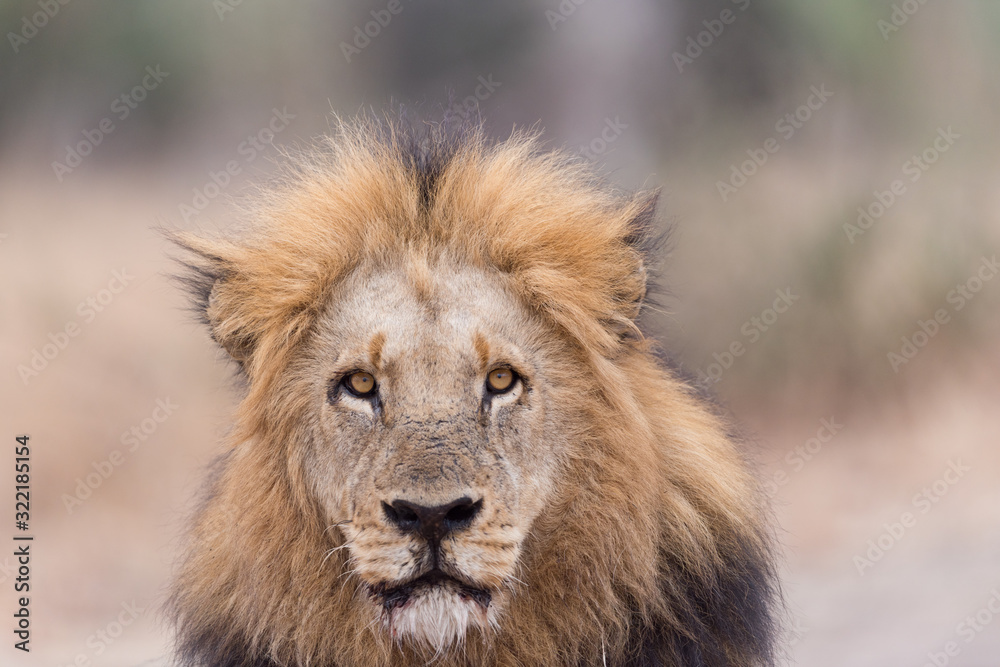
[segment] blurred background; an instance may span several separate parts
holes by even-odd
[[[750,453],[775,504],[788,610],[782,650],[785,663],[809,667],[1000,666],[1000,320],[1000,76],[1000,3],[981,1],[550,0],[471,3],[437,0],[367,0],[352,2],[3,0],[0,11],[0,435],[6,441],[0,492],[9,540],[14,533],[14,437],[27,432],[32,450],[31,654],[12,649],[14,546],[0,548],[0,606],[5,617],[2,665],[136,665],[166,652],[170,635],[158,613],[192,495],[228,424],[237,397],[231,371],[166,276],[173,270],[158,226],[219,231],[236,222],[234,199],[273,172],[283,150],[308,144],[332,127],[332,115],[405,108],[413,120],[475,115],[499,138],[517,127],[538,126],[550,146],[581,154],[621,189],[661,189],[661,221],[675,228],[656,275],[663,288],[644,318],[669,355],[727,406],[748,434]]]

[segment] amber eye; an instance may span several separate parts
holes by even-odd
[[[375,377],[371,374],[363,371],[359,371],[347,375],[344,379],[343,384],[349,392],[358,397],[369,397],[374,393],[376,386]]]
[[[510,368],[504,367],[498,367],[490,371],[487,376],[487,386],[490,391],[496,393],[503,393],[508,391],[513,387],[515,378],[514,372]]]

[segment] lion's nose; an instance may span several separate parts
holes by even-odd
[[[390,504],[383,501],[382,506],[388,521],[405,533],[418,534],[430,542],[438,542],[449,533],[467,527],[482,509],[483,500],[473,501],[467,497],[462,497],[449,503],[435,506],[425,506],[402,500],[395,500]]]

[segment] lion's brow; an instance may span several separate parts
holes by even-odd
[[[484,335],[480,331],[476,331],[474,335],[473,341],[478,357],[479,363],[481,368],[485,368],[490,360],[490,350],[489,345]]]
[[[370,340],[368,348],[369,357],[372,364],[377,368],[381,368],[382,353],[386,339],[386,334],[379,330]]]

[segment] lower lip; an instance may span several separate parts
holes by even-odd
[[[475,602],[477,604],[485,610],[489,607],[492,597],[488,591],[477,589],[464,588],[459,593],[459,595],[462,600]]]
[[[388,613],[406,605],[412,596],[415,587],[411,585],[405,585],[387,592],[371,591],[373,596],[381,598],[381,604]],[[485,610],[491,605],[492,597],[491,592],[470,587],[451,579],[459,588],[457,595],[464,601],[474,602]]]

